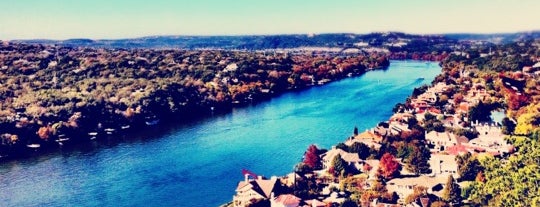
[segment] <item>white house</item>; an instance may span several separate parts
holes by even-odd
[[[342,159],[350,165],[353,165],[358,168],[360,163],[362,162],[357,153],[350,153],[338,148],[332,147],[332,149],[325,153],[321,155],[322,157],[322,163],[324,168],[327,169],[332,166],[332,162],[335,156],[340,155]]]
[[[485,149],[486,152],[498,155],[502,153],[511,153],[513,150],[513,146],[507,143],[505,139],[506,134],[505,136],[502,132],[502,128],[498,124],[494,123],[476,123],[472,125],[479,133],[478,138],[472,139],[468,144],[468,146],[481,149]]]
[[[464,142],[468,142],[468,140],[464,137],[460,137],[458,138],[455,134],[448,132],[440,132],[432,131],[430,132],[425,134],[425,138],[428,142],[429,144],[434,145],[434,151],[437,152],[443,151],[447,148],[449,147],[458,145]]]
[[[457,178],[459,177],[458,170],[458,165],[455,159],[456,157],[455,155],[441,154],[431,154],[431,156],[429,162],[432,172],[435,176],[442,175],[453,175],[453,177]]]

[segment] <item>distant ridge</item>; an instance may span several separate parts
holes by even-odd
[[[381,32],[365,34],[342,33],[324,34],[300,34],[266,35],[212,36],[188,36],[180,35],[176,36],[172,35],[164,36],[150,36],[138,38],[122,39],[102,39],[98,40],[86,39],[49,40],[45,39],[25,40],[15,40],[12,42],[40,44],[55,44],[73,47],[130,48],[193,49],[227,49],[250,50],[279,49],[306,47],[350,47],[359,42],[369,43],[370,46],[380,46],[385,44],[399,41],[401,39],[407,39],[413,41],[425,41],[426,37],[437,43],[450,43],[458,41],[485,41],[497,44],[512,42],[517,40],[532,39],[540,38],[540,31],[532,31],[530,32],[487,34],[461,33],[433,35],[425,35],[409,34],[398,32]]]

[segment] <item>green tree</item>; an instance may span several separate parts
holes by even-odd
[[[452,175],[450,175],[443,190],[443,193],[442,198],[451,205],[454,206],[458,206],[460,205],[462,200],[461,195],[461,190],[459,186],[456,182]]]
[[[428,148],[422,145],[418,146],[415,146],[411,154],[403,161],[406,163],[405,168],[410,171],[418,175],[421,174],[426,173],[430,173],[431,171],[429,163],[429,161],[431,154]]]
[[[358,204],[355,202],[349,199],[345,200],[341,205],[340,203],[340,207],[358,207]]]
[[[469,113],[469,117],[468,117],[471,122],[479,121],[480,122],[487,122],[491,120],[490,115],[491,117],[491,110],[492,110],[490,105],[484,104],[481,100],[478,104],[470,108]]]
[[[501,206],[540,206],[540,177],[540,145],[538,140],[534,140],[527,137],[511,137],[510,140],[518,151],[510,156],[505,162],[501,161],[501,159],[490,156],[482,157],[479,161],[484,168],[484,178],[472,183],[469,195],[469,200],[478,205]]]
[[[370,156],[370,149],[366,144],[359,142],[354,142],[349,148],[349,152],[353,153],[357,153],[361,159],[365,159]]]
[[[458,165],[458,174],[460,175],[460,179],[462,180],[471,181],[475,180],[475,179],[479,172],[481,172],[483,169],[476,157],[474,155],[473,157],[471,153],[467,153],[465,154],[456,156],[456,161]]]
[[[347,167],[347,163],[343,160],[340,154],[337,154],[333,159],[331,164],[334,170],[334,175],[336,176],[344,174],[346,174]]]
[[[516,124],[507,117],[504,117],[502,120],[502,131],[503,133],[508,135],[513,134],[516,126]]]

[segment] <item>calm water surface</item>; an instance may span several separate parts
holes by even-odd
[[[245,168],[262,175],[283,175],[289,173],[298,161],[309,144],[315,143],[321,147],[328,148],[352,134],[355,124],[361,130],[370,128],[380,121],[388,119],[395,104],[404,101],[414,88],[429,83],[440,71],[438,64],[412,61],[392,61],[388,70],[369,72],[361,77],[351,78],[302,91],[288,93],[264,103],[234,110],[227,115],[219,115],[180,126],[156,128],[139,137],[125,137],[97,143],[77,149],[66,149],[31,158],[0,163],[0,206],[193,206],[198,207],[217,206],[232,199],[237,182],[243,179],[241,169]]]

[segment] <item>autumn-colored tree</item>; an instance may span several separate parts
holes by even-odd
[[[380,175],[384,177],[386,179],[391,179],[400,174],[401,166],[398,161],[396,161],[394,156],[393,155],[389,153],[385,153],[381,158],[379,163],[379,167]]]
[[[11,134],[9,141],[10,139],[10,143],[14,144],[15,143],[19,140],[18,135],[14,134],[12,136]]]
[[[40,138],[44,140],[48,140],[52,134],[52,130],[50,126],[43,126],[38,129],[37,134]]]
[[[464,99],[464,98],[463,94],[459,93],[455,93],[453,99],[455,104],[457,104],[461,103]]]
[[[437,201],[433,202],[430,206],[433,207],[449,207],[448,203],[447,203],[443,201]]]
[[[413,189],[413,193],[409,195],[405,198],[405,203],[408,204],[415,202],[417,199],[423,196],[427,195],[427,189],[429,188],[422,186],[415,186]]]
[[[132,119],[136,113],[134,109],[130,107],[128,107],[123,113],[124,117],[128,119]]]
[[[482,171],[478,172],[476,177],[475,180],[476,182],[480,182],[481,183],[485,182],[486,179]]]
[[[316,147],[318,146],[311,144],[313,145],[310,145],[304,155],[304,158],[303,163],[308,166],[312,169],[320,169],[322,164],[321,161],[319,153],[320,150]]]

